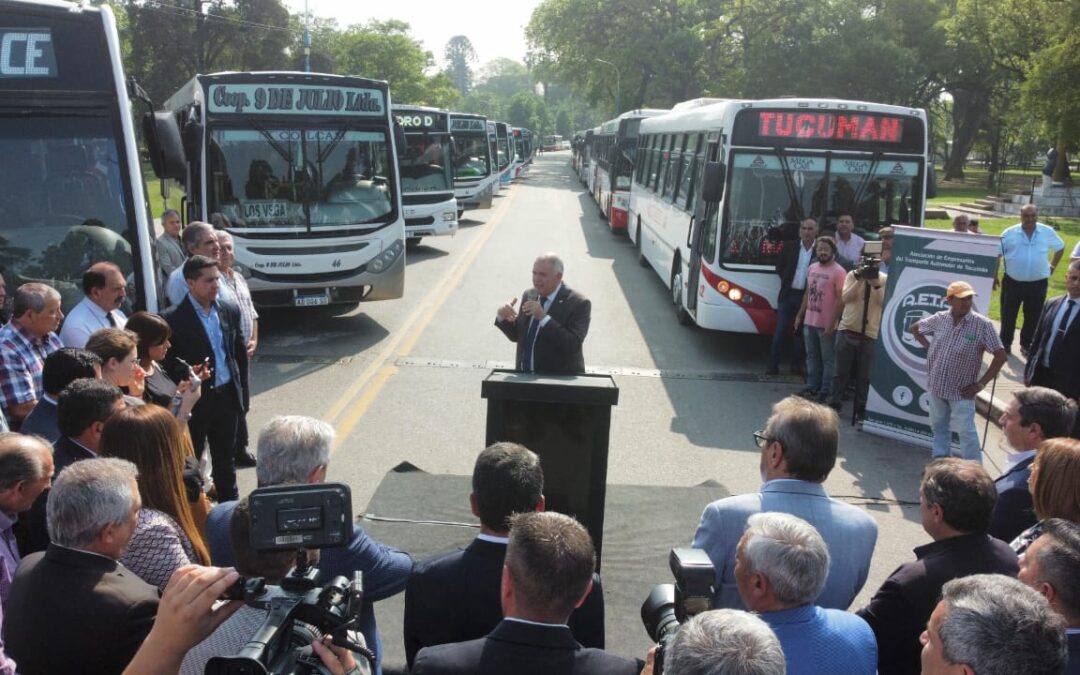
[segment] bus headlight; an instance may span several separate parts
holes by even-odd
[[[456,212],[452,211],[445,211],[442,216],[443,222],[451,222],[455,220],[457,216]]]
[[[743,296],[743,294],[741,290],[737,288],[731,288],[727,294],[730,300],[737,302],[741,300]]]
[[[378,256],[371,260],[368,266],[371,271],[375,273],[379,273],[389,268],[404,249],[402,241],[398,240]]]

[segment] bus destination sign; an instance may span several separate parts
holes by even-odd
[[[210,86],[208,94],[208,109],[210,113],[223,114],[339,115],[381,116],[386,111],[383,91],[368,88],[241,84],[215,84]]]
[[[58,72],[51,32],[48,28],[0,28],[0,78],[58,78]]]
[[[446,132],[446,119],[445,115],[426,113],[419,111],[407,111],[403,112],[394,112],[395,118],[405,131]]]
[[[466,118],[451,118],[450,124],[451,126],[451,131],[466,132],[476,132],[480,133],[484,132],[486,124],[484,119]]]
[[[761,138],[789,138],[835,140],[876,143],[899,144],[903,139],[903,120],[899,117],[865,113],[757,111],[757,132]]]

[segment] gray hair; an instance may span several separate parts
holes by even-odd
[[[1057,675],[1064,672],[1067,656],[1067,646],[1064,619],[1053,610],[1045,597],[1016,579],[1000,575],[979,574],[952,580],[944,585],[941,596],[945,609],[939,628],[943,658],[950,664],[967,665],[978,675]]]
[[[814,601],[822,591],[829,571],[830,555],[826,544],[816,529],[806,521],[789,514],[774,512],[752,514],[748,520],[743,554],[748,573],[760,573],[766,577],[777,600],[787,607],[801,606]]]
[[[664,671],[668,675],[784,675],[786,664],[780,642],[768,625],[759,617],[743,611],[719,608],[698,614],[679,628],[665,655]]]
[[[57,290],[43,283],[32,282],[23,284],[16,289],[13,298],[12,316],[18,318],[23,316],[29,311],[39,312],[43,311],[49,298],[60,300],[61,296]]]
[[[45,439],[36,435],[29,435],[12,432],[2,432],[0,436],[0,491],[5,491],[14,487],[21,482],[38,481],[45,477],[47,467],[44,458],[45,453],[51,454],[53,446]]]
[[[166,209],[161,216],[161,220],[163,221],[171,216],[175,216],[179,219],[181,214],[175,209]]]
[[[117,458],[95,458],[75,462],[60,472],[53,484],[47,503],[47,526],[50,539],[59,545],[71,548],[81,548],[92,542],[108,524],[119,525],[129,518],[138,494],[133,485],[138,476],[138,470],[132,462]]]
[[[214,235],[214,228],[208,223],[201,221],[191,221],[184,229],[181,234],[181,241],[186,251],[190,252],[192,247],[196,246],[199,242],[207,233]]]
[[[549,263],[552,265],[554,272],[560,274],[564,272],[564,264],[560,257],[555,252],[547,252],[537,257],[536,262],[544,261]]]
[[[329,462],[330,450],[335,438],[335,432],[332,426],[318,419],[296,415],[274,417],[259,433],[257,451],[257,477],[259,486],[306,483],[309,475],[316,468]]]
[[[822,483],[828,476],[836,462],[839,433],[839,418],[835,411],[826,406],[814,403],[797,396],[790,396],[774,404],[772,414],[765,424],[765,435],[779,442],[782,446],[789,475],[810,482]]]

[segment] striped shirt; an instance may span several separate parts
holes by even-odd
[[[965,399],[960,390],[976,382],[982,365],[984,352],[996,352],[1004,348],[990,319],[971,310],[958,322],[954,322],[950,310],[945,310],[920,320],[917,324],[920,334],[928,338],[930,342],[927,360],[927,380],[930,393],[939,398],[956,401]]]
[[[42,371],[44,362],[47,356],[63,347],[62,343],[55,333],[50,332],[45,338],[39,338],[10,320],[0,331],[0,404],[9,418],[12,407],[38,400],[42,394]]]

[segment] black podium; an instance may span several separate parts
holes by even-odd
[[[520,443],[540,455],[544,472],[546,509],[574,516],[587,528],[594,542],[599,570],[602,546],[611,407],[617,404],[619,391],[611,377],[598,375],[563,376],[530,374],[507,370],[493,370],[482,384],[481,395],[488,400],[486,445],[504,441]]]

